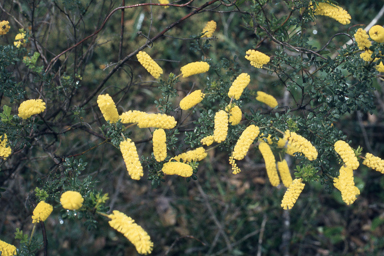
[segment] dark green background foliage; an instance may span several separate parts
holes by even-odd
[[[44,0],[12,1],[2,0],[0,20],[9,20],[11,30],[0,39],[0,97],[1,109],[0,134],[7,134],[13,154],[5,161],[0,159],[0,240],[17,245],[20,255],[44,255],[43,226],[38,224],[31,245],[28,240],[32,229],[31,218],[33,209],[40,200],[45,200],[55,208],[45,224],[49,255],[137,255],[134,246],[116,231],[110,228],[105,217],[98,215],[96,211],[107,213],[117,209],[131,217],[149,233],[154,244],[153,255],[375,255],[383,253],[384,220],[382,215],[384,194],[384,176],[361,165],[355,173],[355,182],[361,193],[353,205],[347,207],[332,183],[342,163],[332,147],[337,140],[346,140],[355,150],[361,145],[364,155],[367,151],[383,158],[384,152],[383,119],[384,115],[383,78],[375,70],[375,63],[363,62],[356,44],[345,45],[358,28],[366,26],[384,6],[380,1],[354,0],[337,2],[353,16],[350,25],[342,25],[329,17],[315,17],[308,7],[309,1],[241,0],[232,6],[228,1],[217,1],[181,22],[176,23],[207,2],[196,0],[186,7],[145,6],[125,9],[122,30],[120,9],[107,18],[123,1],[67,0]],[[115,100],[119,113],[134,110],[173,115],[179,123],[175,129],[167,130],[168,161],[173,156],[201,146],[200,139],[213,133],[215,113],[229,105],[228,90],[235,78],[243,72],[251,75],[251,82],[239,100],[233,100],[243,111],[243,120],[238,126],[230,126],[227,139],[208,153],[208,157],[199,163],[194,163],[194,173],[191,178],[164,176],[152,153],[152,129],[140,129],[136,126],[106,123],[96,103],[97,95],[108,93]],[[306,181],[305,189],[291,211],[284,211],[279,204],[286,190],[282,185],[276,188],[271,186],[266,175],[265,166],[255,142],[244,160],[237,162],[242,171],[238,176],[231,173],[228,158],[242,131],[250,124],[258,125],[264,135],[271,134],[275,143],[282,135],[279,131],[290,129],[310,140],[319,152],[319,157],[310,163],[303,155],[288,156],[274,144],[272,148],[277,160],[287,158],[293,175]],[[124,137],[134,140],[144,168],[144,177],[138,182],[128,176],[118,145]],[[48,107],[45,112],[25,120],[17,116],[17,108],[23,100],[42,98]],[[135,54],[139,49],[148,53],[165,71],[160,80],[154,80],[138,62]],[[62,208],[59,200],[62,193],[68,190],[79,191],[85,199],[83,208],[79,211],[67,211]],[[198,106],[188,111],[180,111],[179,101],[192,90],[202,89],[207,95]],[[210,64],[209,72],[185,78],[178,77],[181,67],[191,62],[203,60]],[[247,50],[256,48],[272,58],[263,70],[254,68],[244,57]],[[257,89],[273,95],[279,100],[279,107],[272,109],[255,100]],[[199,39],[202,29],[209,20],[216,20],[218,27],[212,39]],[[19,50],[13,46],[13,39],[20,29],[25,29],[28,40]],[[383,44],[372,43],[377,58],[384,49]],[[100,28],[99,32],[86,40],[82,40]],[[155,38],[164,28],[168,31]],[[384,24],[383,16],[377,23]]]

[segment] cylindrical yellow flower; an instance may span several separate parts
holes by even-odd
[[[137,55],[138,60],[143,67],[155,78],[158,79],[163,72],[162,68],[145,52],[141,51],[139,51],[139,53]]]
[[[200,161],[206,158],[207,156],[207,154],[204,148],[203,147],[199,147],[199,148],[194,149],[178,155],[172,158],[173,159],[177,161],[188,162],[196,161]]]
[[[4,35],[8,33],[10,29],[9,22],[9,21],[4,20],[0,22],[0,35]]]
[[[22,45],[23,45],[25,40],[24,39],[26,34],[24,33],[20,33],[18,34],[17,34],[15,38],[14,45],[18,48]]]
[[[353,150],[349,145],[349,144],[341,140],[338,140],[334,145],[335,151],[339,154],[343,161],[346,166],[351,168],[354,170],[356,170],[358,168],[359,164],[359,162]]]
[[[212,135],[205,137],[200,141],[202,145],[211,146],[214,141],[214,136]]]
[[[229,163],[232,167],[232,173],[235,175],[241,172],[241,170],[237,165],[232,155],[231,157],[230,155],[229,159]]]
[[[32,116],[33,115],[43,113],[46,108],[46,104],[40,99],[34,100],[36,99],[30,99],[32,100],[27,100],[21,103],[18,109],[18,116],[22,118],[22,119],[26,119]]]
[[[246,73],[242,73],[236,78],[229,89],[228,93],[228,97],[230,98],[234,97],[237,101],[241,96],[242,94],[244,89],[247,87],[250,82],[250,75],[249,75]]]
[[[139,128],[148,128],[153,127],[151,128],[168,129],[172,129],[176,126],[177,122],[173,116],[169,116],[165,114],[149,114],[144,112],[138,111],[128,111],[123,113],[120,117],[121,118],[121,122],[125,124],[128,123],[137,123]]]
[[[259,127],[258,127],[254,125],[249,125],[243,132],[237,142],[234,148],[234,150],[232,155],[234,159],[239,160],[243,160],[249,149],[249,148],[255,139],[259,134]]]
[[[285,133],[285,137],[284,137],[293,148],[299,152],[303,153],[308,160],[312,161],[316,159],[318,155],[318,153],[316,149],[308,140],[294,132],[290,132],[288,129]]]
[[[1,240],[0,241],[0,252],[2,253],[1,256],[15,256],[17,253],[16,247],[13,245],[7,243]]]
[[[365,161],[364,159],[363,164],[370,168],[382,173],[383,175],[384,173],[384,160],[369,153],[368,152],[365,156]]]
[[[43,201],[42,201],[38,203],[33,212],[32,219],[33,220],[32,223],[39,223],[40,221],[44,221],[43,222],[49,217],[53,210],[53,207],[49,204]]]
[[[165,160],[165,159],[167,155],[166,134],[164,130],[162,129],[158,129],[154,131],[153,136],[153,150],[156,161],[160,162]]]
[[[381,62],[377,65],[376,66],[376,70],[379,72],[384,72],[384,67],[383,62]]]
[[[270,181],[271,185],[276,187],[280,184],[280,180],[277,172],[276,165],[276,161],[272,151],[270,147],[267,143],[263,142],[262,141],[259,145],[259,149],[264,159],[266,167],[267,174]]]
[[[124,112],[120,117],[121,121],[123,124],[134,123],[138,123],[138,119],[139,121],[142,117],[143,116],[147,115],[147,113],[141,111],[135,110],[131,110]]]
[[[159,0],[160,4],[169,4],[169,1],[167,0]],[[164,8],[169,8],[169,6],[164,6]]]
[[[183,110],[187,110],[193,107],[199,103],[204,99],[205,95],[205,94],[200,91],[202,90],[196,90],[182,99],[180,102],[180,108]]]
[[[107,215],[111,219],[109,222],[110,226],[116,230],[121,233],[135,246],[138,253],[141,254],[150,254],[153,249],[153,244],[148,233],[131,218],[124,214],[114,209],[113,214]]]
[[[60,201],[63,208],[69,210],[77,210],[81,208],[83,204],[84,200],[84,199],[80,193],[76,191],[65,191],[61,196]]]
[[[229,113],[229,123],[233,126],[239,124],[242,119],[242,112],[240,108],[236,105],[233,106],[229,105],[228,105],[225,110]]]
[[[191,166],[187,164],[179,162],[169,162],[164,164],[162,170],[164,174],[169,175],[177,175],[183,177],[188,177],[192,176],[193,172],[193,170]]]
[[[360,55],[360,56],[363,60],[367,62],[371,62],[373,60],[372,56],[373,52],[371,50],[367,50],[363,52]]]
[[[248,61],[249,60],[251,65],[257,68],[261,68],[270,61],[270,57],[265,54],[255,50],[248,50],[245,57]]]
[[[318,3],[318,4],[315,11],[315,15],[320,15],[327,16],[334,19],[344,25],[349,24],[351,19],[350,15],[347,11],[342,8],[338,6],[333,6],[327,3]]]
[[[290,173],[288,165],[286,161],[287,160],[285,160],[277,162],[278,169],[280,174],[280,176],[284,185],[284,186],[288,188],[292,182],[292,177]]]
[[[119,116],[115,103],[112,98],[112,97],[109,96],[109,94],[104,94],[106,95],[99,95],[97,99],[97,102],[100,109],[106,121],[108,121],[111,123],[115,123],[119,120]]]
[[[222,142],[226,139],[228,130],[228,114],[223,110],[219,110],[215,115],[214,124],[214,139],[217,143],[221,143]]]
[[[132,179],[136,180],[140,180],[140,179],[143,175],[143,168],[139,159],[139,157],[134,142],[130,141],[132,140],[128,138],[127,139],[121,142],[120,145],[120,149],[123,156],[123,158],[127,168],[127,170]]]
[[[7,136],[6,134],[2,134],[4,135],[0,135],[0,157],[4,159],[4,160],[8,158],[12,151],[10,147],[7,144],[8,141]]]
[[[302,184],[302,179],[295,179],[291,184],[284,195],[284,198],[283,196],[281,207],[286,210],[291,209],[293,207],[301,193],[304,188],[305,184],[303,182]]]
[[[213,21],[209,21],[204,28],[202,32],[203,33],[204,33],[201,37],[203,38],[204,37],[208,38],[213,36],[213,34],[215,31],[217,26],[216,22],[212,20]]]
[[[277,100],[271,95],[265,93],[261,91],[257,91],[257,95],[256,100],[257,100],[264,103],[272,108],[275,108],[278,104]]]
[[[340,174],[339,177],[334,179],[334,186],[338,189],[340,190],[342,196],[342,200],[348,205],[352,204],[357,198],[355,197],[361,193],[355,185],[353,176],[353,172],[352,168],[348,167],[342,166],[340,170]]]
[[[383,43],[384,41],[384,28],[380,25],[375,25],[369,30],[369,34],[372,39],[373,40],[379,43]]]
[[[208,63],[207,62],[199,61],[201,62],[196,62],[190,63],[180,68],[182,74],[184,78],[197,74],[204,73],[208,71],[210,67]]]
[[[367,33],[364,29],[360,28],[359,28],[354,35],[356,41],[360,50],[365,50],[369,48],[372,44]]]

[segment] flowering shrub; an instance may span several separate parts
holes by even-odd
[[[368,199],[364,196],[381,184],[384,169],[382,132],[367,131],[381,126],[384,111],[381,87],[384,79],[384,28],[379,24],[367,29],[343,7],[327,1],[248,1],[170,2],[166,0],[121,6],[103,1],[35,1],[28,5],[12,3],[4,4],[4,20],[0,22],[0,95],[2,111],[0,115],[0,207],[5,212],[0,217],[0,250],[3,255],[105,255],[166,254],[185,255],[194,253],[240,255],[260,253],[277,254],[280,249],[289,252],[289,244],[294,244],[292,254],[315,255],[313,251],[301,252],[301,243],[287,235],[282,237],[283,245],[278,245],[281,231],[277,221],[268,226],[266,215],[284,216],[284,234],[290,234],[289,209],[296,224],[307,204],[324,202],[325,193],[337,207],[352,207]],[[317,227],[314,232],[340,243],[340,237],[354,234],[338,229],[325,232],[323,227]],[[360,247],[359,253],[373,253],[354,239],[344,252]],[[377,215],[370,223],[377,228],[383,223]],[[264,245],[261,237],[268,234],[271,239]],[[382,236],[377,235],[375,243],[382,244]],[[364,187],[370,181],[377,186]],[[300,235],[309,234],[306,230],[300,230]],[[335,29],[323,29],[322,24]]]

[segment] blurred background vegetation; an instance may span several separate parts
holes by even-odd
[[[108,124],[101,130],[105,122],[97,106],[96,97],[88,98],[104,80],[103,87],[94,94],[107,93],[113,97],[120,113],[130,110],[137,110],[158,113],[156,102],[162,98],[162,88],[133,57],[109,77],[110,72],[122,59],[142,45],[149,45],[145,50],[165,71],[165,78],[169,73],[179,74],[181,66],[204,58],[217,65],[216,71],[182,80],[176,85],[177,95],[172,102],[174,109],[191,88],[209,88],[219,75],[240,71],[251,75],[250,91],[255,89],[267,91],[281,102],[284,96],[282,86],[270,86],[279,79],[266,71],[252,67],[244,57],[246,51],[255,47],[260,38],[247,25],[250,21],[242,15],[254,1],[238,1],[238,8],[216,4],[180,23],[155,42],[147,40],[206,2],[197,0],[185,8],[172,7],[146,6],[124,10],[123,40],[121,40],[121,11],[114,12],[99,33],[60,57],[48,75],[43,76],[26,68],[22,62],[23,56],[31,55],[38,49],[46,57],[39,59],[39,65],[45,67],[57,55],[98,30],[112,10],[122,5],[122,0],[37,0],[17,1],[1,0],[0,20],[9,20],[11,27],[10,33],[0,38],[2,46],[13,45],[13,39],[21,28],[28,31],[29,39],[23,49],[16,51],[15,62],[8,66],[18,86],[22,85],[26,93],[13,98],[1,95],[1,105],[11,106],[14,114],[23,98],[39,98],[38,85],[46,86],[47,116],[55,117],[54,128],[56,135],[49,134],[49,130],[40,131],[44,136],[36,137],[41,143],[29,142],[32,146],[26,150],[16,142],[12,145],[15,153],[9,160],[1,162],[0,181],[0,240],[17,245],[14,235],[16,228],[23,229],[28,235],[31,229],[31,215],[36,198],[34,192],[36,187],[46,187],[50,180],[60,180],[65,176],[59,167],[66,157],[80,159],[88,164],[79,175],[80,180],[91,177],[95,190],[110,195],[105,206],[126,213],[148,232],[154,243],[153,255],[382,255],[384,251],[384,176],[361,165],[354,179],[362,193],[353,205],[346,206],[338,191],[326,184],[314,181],[307,184],[295,206],[289,211],[285,211],[279,206],[286,189],[282,185],[277,188],[271,186],[266,175],[264,162],[254,148],[239,165],[243,172],[234,176],[228,163],[228,152],[211,150],[207,159],[200,163],[196,180],[167,175],[160,183],[148,180],[148,169],[142,181],[130,180],[119,150],[109,143],[102,144]],[[86,223],[89,218],[71,216],[56,206],[52,216],[45,222],[49,244],[49,255],[137,255],[134,246],[109,226],[105,220],[95,214],[93,223]],[[353,148],[360,146],[377,156],[384,157],[384,82],[375,79],[376,95],[373,99],[376,109],[370,114],[357,111],[343,116],[333,125],[345,133]],[[322,48],[336,32],[350,33],[350,27],[359,24],[363,28],[376,16],[383,6],[383,2],[375,0],[339,0],[338,4],[347,10],[352,16],[351,24],[344,26],[329,18],[320,16],[306,28],[312,47]],[[139,155],[151,165],[151,131],[133,128],[130,136],[137,144]],[[280,19],[289,13],[288,1],[262,1],[266,12]],[[216,20],[218,27],[212,40],[197,40],[206,22]],[[349,37],[336,37],[329,46],[329,57],[348,41]],[[192,121],[179,129],[182,146],[188,144],[187,132],[195,132]],[[279,46],[267,39],[261,44],[260,51],[272,54]],[[208,113],[212,107],[210,101],[191,114],[191,118]],[[176,144],[172,153],[181,153]],[[384,20],[382,16],[377,23],[383,25]],[[294,32],[293,27],[286,27],[290,33]],[[41,248],[35,255],[43,255]]]

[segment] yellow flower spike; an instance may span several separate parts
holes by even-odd
[[[165,114],[149,114],[144,112],[133,110],[135,111],[128,111],[123,113],[120,117],[123,124],[132,123],[137,123],[138,127],[141,128],[148,128],[153,127],[151,128],[168,129],[172,129],[176,126],[177,122],[173,116],[169,116]]]
[[[138,59],[138,60],[143,67],[156,79],[158,79],[163,72],[162,68],[146,53],[142,51],[141,51],[136,55]]]
[[[104,94],[106,95],[99,95],[97,99],[97,103],[106,121],[108,121],[111,123],[115,123],[119,120],[119,116],[115,103],[111,97],[110,98],[109,94]]]
[[[277,144],[278,148],[284,148],[285,146],[286,150],[286,153],[292,156],[295,156],[294,153],[299,152],[300,152],[300,151],[288,143],[286,139],[285,138],[281,138],[279,139]]]
[[[162,129],[158,129],[154,131],[153,136],[153,150],[156,161],[159,162],[164,161],[167,155],[166,135],[165,131]]]
[[[14,45],[18,48],[24,44],[25,33],[20,33],[16,35]]]
[[[300,152],[304,154],[304,155],[308,160],[312,161],[316,159],[318,155],[318,153],[316,149],[308,140],[294,132],[290,132],[288,129],[286,132],[285,130],[285,135],[284,139],[286,139],[290,145],[291,146],[296,150],[298,150],[295,152]]]
[[[226,139],[228,130],[228,114],[223,110],[219,110],[215,115],[214,124],[215,122],[214,134],[214,138],[215,142],[220,143],[224,141]]]
[[[340,170],[340,174],[339,177],[334,179],[334,186],[341,191],[342,199],[347,205],[353,204],[352,203],[357,199],[356,196],[361,193],[355,185],[353,176],[353,172],[352,168],[348,167],[342,166]]]
[[[208,63],[207,62],[199,61],[201,62],[196,62],[190,63],[180,68],[182,74],[184,78],[197,74],[204,73],[208,71],[210,67]]]
[[[256,100],[260,101],[260,102],[264,103],[270,107],[273,108],[275,108],[278,104],[277,100],[271,95],[265,93],[261,91],[257,91],[257,95]]]
[[[121,233],[135,246],[138,253],[141,254],[150,254],[153,249],[153,244],[148,233],[131,218],[124,214],[114,209],[113,214],[107,215],[111,219],[109,222],[110,226],[116,230]]]
[[[271,185],[276,187],[280,184],[280,180],[277,172],[276,165],[276,161],[274,156],[270,147],[267,143],[263,142],[262,141],[259,145],[259,149],[264,159],[266,167],[267,174],[270,181]]]
[[[305,184],[303,182],[302,184],[302,179],[295,179],[291,184],[284,195],[284,198],[283,196],[281,207],[286,210],[291,209],[293,207],[301,193],[304,188]]]
[[[9,21],[4,20],[0,22],[0,35],[4,35],[8,33],[11,27],[9,25]]]
[[[193,172],[193,170],[191,166],[187,164],[179,162],[169,162],[164,164],[162,170],[164,174],[169,175],[177,175],[183,177],[188,177],[192,176]]]
[[[205,137],[200,140],[202,141],[200,141],[202,145],[204,145],[209,146],[213,144],[214,140],[214,136],[212,135]]]
[[[363,52],[360,55],[360,56],[363,60],[367,62],[371,62],[373,60],[372,56],[373,52],[371,50],[367,50]]]
[[[136,180],[140,180],[143,175],[143,168],[139,159],[139,157],[134,142],[130,141],[132,140],[128,138],[126,140],[121,142],[120,145],[120,149],[123,156],[124,161],[126,165],[127,170],[132,179]]]
[[[380,25],[375,25],[369,30],[369,34],[372,40],[373,40],[379,43],[383,43],[384,41],[384,28]]]
[[[257,68],[261,68],[270,61],[270,57],[265,54],[255,50],[248,50],[245,57],[248,61],[249,60],[251,65]]]
[[[369,48],[372,44],[367,33],[364,29],[360,28],[359,28],[354,35],[356,41],[360,50],[365,50]]]
[[[200,37],[202,38],[206,37],[207,38],[212,37],[214,32],[215,32],[217,26],[216,22],[212,20],[213,21],[209,21],[204,28],[202,32],[203,33],[205,34]]]
[[[232,167],[232,171],[234,172],[231,172],[235,175],[241,172],[241,170],[237,165],[232,155],[231,157],[230,155],[229,159],[229,163]]]
[[[138,121],[143,117],[141,116],[145,116],[147,113],[141,111],[135,110],[129,110],[129,111],[122,113],[122,115],[120,117],[121,121],[123,124],[134,123],[138,123]]]
[[[167,0],[159,0],[159,3],[162,4],[168,4],[171,3]],[[169,6],[164,6],[164,8],[169,8]]]
[[[206,158],[207,156],[207,154],[204,148],[203,147],[199,147],[199,148],[194,149],[178,155],[172,158],[173,159],[179,162],[181,161],[185,163],[191,162],[194,161],[200,161]]]
[[[231,105],[228,105],[225,110],[226,111],[229,113],[229,123],[233,126],[234,126],[240,123],[242,119],[242,112],[240,108],[236,105],[235,104],[232,108]]]
[[[341,140],[338,140],[334,145],[335,151],[339,154],[343,161],[346,166],[351,168],[354,170],[356,170],[358,168],[359,164],[359,162],[353,150],[349,145],[349,144]]]
[[[16,247],[13,245],[7,243],[1,240],[0,241],[0,251],[2,256],[15,256],[17,253]]]
[[[334,19],[340,23],[344,25],[349,24],[351,19],[351,17],[349,13],[341,7],[332,5],[327,3],[319,3],[316,8],[314,14],[317,15],[327,16]]]
[[[49,204],[43,201],[40,201],[33,211],[32,222],[33,223],[38,223],[41,221],[43,222],[49,217],[53,210],[53,207]]]
[[[233,158],[237,160],[243,160],[248,151],[251,145],[259,134],[260,131],[258,126],[253,125],[249,125],[243,132],[237,142],[234,148],[233,155],[232,153]]]
[[[363,164],[370,168],[382,173],[383,175],[384,173],[384,160],[369,153],[368,152],[365,156],[365,161],[364,159]]]
[[[377,65],[376,66],[376,70],[379,72],[384,72],[384,67],[383,62],[381,62]]]
[[[12,152],[11,148],[8,146],[7,145],[8,139],[6,134],[4,134],[0,136],[0,157],[6,160]]]
[[[30,99],[32,100],[27,100],[21,103],[18,109],[18,116],[22,118],[22,119],[26,119],[32,116],[32,115],[39,114],[45,111],[46,107],[46,104],[40,99],[34,100],[36,99]]]
[[[288,165],[286,161],[287,160],[285,160],[277,162],[278,169],[280,174],[280,176],[284,185],[284,186],[288,188],[292,182],[292,177],[290,173]]]
[[[249,75],[246,73],[242,73],[236,78],[229,89],[228,93],[228,97],[230,98],[234,97],[237,101],[241,96],[242,94],[244,89],[247,87],[250,82],[250,75]]]
[[[81,208],[83,204],[84,200],[84,199],[80,193],[76,191],[65,191],[61,196],[60,201],[63,208],[69,210],[77,210]]]
[[[199,103],[204,99],[205,95],[205,94],[200,91],[202,90],[196,90],[182,99],[180,102],[180,108],[183,110],[187,110],[193,107]]]

